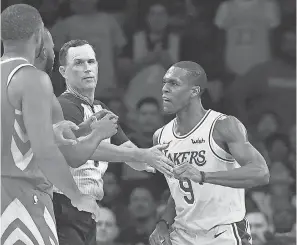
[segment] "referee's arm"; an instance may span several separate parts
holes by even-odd
[[[69,166],[73,168],[79,167],[87,162],[93,154],[96,149],[100,143],[104,138],[98,132],[92,131],[89,135],[85,137],[80,139],[78,144],[74,145],[62,145],[58,147],[64,156]],[[58,117],[56,112],[55,120],[60,121],[65,119],[66,120],[74,122],[76,125],[82,122],[84,118],[83,113],[74,103],[65,99],[60,99],[59,101],[55,100],[54,106],[56,111],[60,111],[64,112],[59,115]]]

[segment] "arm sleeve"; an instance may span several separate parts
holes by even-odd
[[[59,97],[59,101],[63,112],[64,118],[64,119],[72,122],[76,124],[77,125],[81,124],[84,120],[84,114],[83,109],[78,106],[80,105],[77,105],[71,101],[65,98]]]
[[[120,126],[119,125],[118,130],[117,134],[116,134],[111,138],[111,142],[116,145],[120,145],[128,141],[129,141],[129,139]],[[111,110],[104,104],[105,103],[100,102],[99,102],[101,105],[103,109]]]

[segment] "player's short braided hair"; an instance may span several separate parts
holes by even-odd
[[[38,10],[31,6],[26,4],[16,4],[8,7],[1,13],[1,39],[4,41],[9,41],[28,40],[33,34],[38,32],[42,28],[43,22]]]

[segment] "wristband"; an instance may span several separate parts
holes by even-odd
[[[164,219],[160,219],[157,223],[158,225],[160,222],[164,222],[169,230],[170,226],[168,222]]]
[[[201,180],[199,183],[201,185],[203,185],[205,181],[205,172],[201,171],[200,170]]]

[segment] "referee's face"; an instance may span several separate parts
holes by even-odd
[[[67,82],[70,86],[75,88],[79,90],[95,90],[97,82],[98,72],[98,64],[96,58],[95,53],[93,49],[90,45],[87,44],[82,46],[74,47],[69,48],[67,55],[67,64],[65,67],[65,71],[64,76]]]

